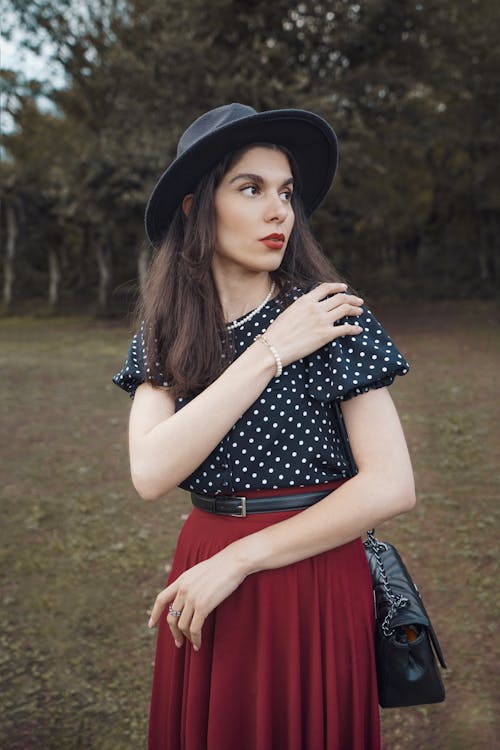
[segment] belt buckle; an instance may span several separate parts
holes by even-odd
[[[246,517],[247,515],[246,502],[246,497],[242,496],[234,496],[230,499],[238,500],[242,501],[239,510],[242,512],[237,512],[229,514],[230,516],[235,517]]]

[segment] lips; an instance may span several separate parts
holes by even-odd
[[[283,246],[285,241],[285,235],[281,233],[273,233],[265,237],[260,240],[261,242],[271,249],[281,250]]]

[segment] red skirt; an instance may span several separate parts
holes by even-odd
[[[380,750],[380,730],[373,641],[374,617],[371,577],[360,538],[348,544],[282,568],[252,574],[204,621],[201,651],[195,653],[188,641],[181,649],[176,648],[164,615],[159,625],[150,714],[149,750],[324,750]],[[238,518],[213,515],[194,508],[181,531],[168,583],[174,581],[183,571],[240,538],[291,516],[294,512],[274,512]]]

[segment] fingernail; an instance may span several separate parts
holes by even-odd
[[[193,644],[193,647],[194,651],[198,652],[199,650],[199,646]]]
[[[151,628],[152,628],[154,624],[152,618],[150,618],[148,622],[148,627]]]
[[[176,640],[175,639],[175,644],[179,649],[182,645],[182,643]]]

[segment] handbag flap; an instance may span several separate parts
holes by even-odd
[[[431,642],[441,667],[446,668],[444,657],[438,640],[429,618],[417,587],[413,581],[396,548],[388,542],[380,542],[373,537],[364,542],[365,550],[371,573],[378,621],[382,622],[389,612],[394,601],[394,597],[406,600],[405,605],[398,607],[390,619],[391,628],[404,625],[415,624],[421,625],[427,628]],[[390,595],[387,593],[386,578],[389,584]],[[377,556],[380,560],[383,570],[381,570]]]
[[[412,624],[419,624],[429,628],[430,621],[418,591],[399,554],[393,546],[387,542],[377,543],[377,552],[384,570],[380,568],[375,551],[369,542],[365,542],[365,549],[371,572],[378,620],[383,621],[393,606],[394,597],[397,599],[406,600],[406,604],[397,608],[390,620],[391,627]],[[389,591],[388,593],[383,571],[389,583]]]

